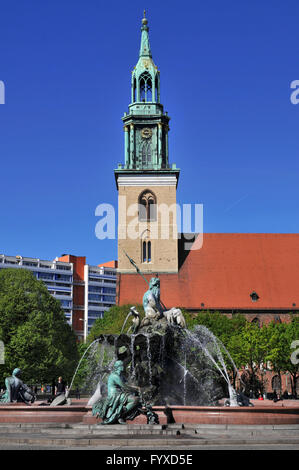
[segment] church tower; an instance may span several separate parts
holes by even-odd
[[[153,61],[150,47],[148,22],[144,14],[141,30],[141,42],[138,62],[132,71],[131,88],[131,102],[122,119],[124,127],[124,164],[119,164],[115,171],[115,175],[118,192],[118,269],[120,273],[128,273],[135,272],[134,266],[130,262],[127,255],[134,260],[142,272],[147,273],[178,272],[178,249],[176,213],[176,192],[179,175],[179,171],[175,164],[169,165],[168,135],[170,118],[164,110],[160,100],[160,73]]]

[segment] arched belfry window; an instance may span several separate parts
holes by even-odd
[[[149,190],[144,190],[140,195],[138,200],[139,208],[139,221],[148,222],[156,221],[157,213],[157,202],[156,197],[153,192]]]
[[[147,72],[143,72],[145,73],[142,73],[139,79],[140,93],[140,101],[143,102],[148,102],[153,101],[152,96],[152,80],[151,75]]]
[[[160,101],[159,90],[159,82],[158,75],[156,75],[155,80],[155,89],[154,91],[155,101],[158,102]]]
[[[136,96],[136,79],[134,76],[133,80],[132,89],[132,103],[134,103],[135,102],[137,97]]]

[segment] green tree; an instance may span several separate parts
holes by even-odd
[[[247,322],[245,326],[240,333],[240,346],[242,350],[243,365],[246,366],[247,376],[246,384],[247,386],[247,393],[250,389],[256,393],[263,393],[265,389],[265,385],[263,373],[263,367],[266,361],[267,355],[269,351],[267,329],[267,325],[260,326],[255,323],[251,323]]]
[[[287,323],[278,323],[272,322],[267,326],[268,348],[266,357],[266,361],[271,363],[271,367],[272,371],[278,374],[281,384],[281,375],[284,371],[286,366],[286,362],[285,357],[289,355],[289,345],[286,336],[286,331]]]
[[[299,362],[298,351],[299,329],[299,318],[295,317],[292,322],[286,325],[285,336],[285,343],[288,345],[285,349],[284,359],[285,359],[284,371],[290,373],[291,377],[292,394],[297,398],[297,385],[299,374]],[[297,342],[297,344],[293,342]]]
[[[105,312],[104,317],[96,320],[91,329],[87,339],[88,343],[93,341],[102,334],[120,334],[125,321],[128,314],[132,305],[127,305],[119,306],[115,305]],[[144,315],[143,307],[140,305],[135,305],[142,319]],[[131,324],[130,316],[125,326],[124,332],[126,332]]]
[[[19,367],[23,371],[22,378],[28,383],[50,382],[61,374],[66,380],[70,380],[78,359],[78,353],[75,335],[68,323],[59,302],[50,295],[44,283],[37,280],[30,271],[22,269],[2,269],[0,273],[0,338],[5,344],[5,364],[0,365],[0,379],[2,383],[15,367]]]
[[[292,394],[296,396],[297,392],[296,387],[299,374],[299,362],[298,358],[294,357],[294,349],[292,348],[293,342],[299,340],[299,323],[298,318],[295,317],[292,322],[288,323],[275,324],[273,323],[269,324],[267,329],[269,349],[266,358],[266,360],[270,361],[274,372],[278,374],[280,378],[282,373],[290,372],[291,378]]]

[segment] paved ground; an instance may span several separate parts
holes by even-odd
[[[249,444],[245,445],[212,445],[185,447],[172,447],[168,446],[162,447],[153,447],[143,448],[143,450],[155,452],[161,450],[170,452],[175,450],[176,452],[180,450],[185,452],[189,450],[190,451],[225,451],[239,450],[244,451],[259,451],[263,450],[272,451],[299,451],[299,445],[272,445],[268,444],[267,446],[255,444]],[[93,450],[92,451],[110,450],[115,452],[123,450],[130,451],[139,451],[140,447],[132,447],[128,446],[120,447],[112,447],[99,446],[77,447],[51,446],[29,445],[31,444],[10,445],[0,444],[0,451],[14,451],[18,450],[25,451],[39,450],[55,451],[59,450],[66,451],[83,451]]]

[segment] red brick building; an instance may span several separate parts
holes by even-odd
[[[195,313],[201,311],[219,311],[229,316],[235,313],[243,313],[249,321],[255,321],[261,324],[266,324],[271,321],[286,322],[290,321],[291,315],[299,313],[299,234],[234,234],[224,233],[212,234],[203,234],[203,243],[201,249],[187,252],[182,251],[183,243],[179,243],[179,257],[180,263],[178,273],[159,273],[161,288],[161,299],[167,308],[175,307],[183,307]],[[119,305],[141,303],[143,295],[148,286],[139,274],[119,273],[117,285],[117,301]],[[280,378],[265,366],[266,389],[268,393],[279,390],[291,392],[291,383],[289,375],[284,375]],[[149,280],[155,273],[144,276]]]
[[[196,312],[203,310],[218,311],[228,314],[239,312],[245,314],[248,319],[266,323],[275,318],[278,321],[289,321],[291,312],[299,313],[299,234],[250,234],[208,233],[203,235],[203,244],[199,250],[183,251],[183,243],[179,243],[179,268],[178,273],[159,273],[161,284],[161,299],[167,307],[177,306]],[[119,305],[130,303],[140,303],[147,286],[139,274],[118,274],[117,301]],[[154,273],[145,277],[149,279]]]

